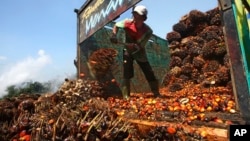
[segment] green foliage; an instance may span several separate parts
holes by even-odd
[[[20,85],[21,86],[14,85],[10,85],[12,86],[7,87],[6,92],[7,90],[7,95],[2,98],[8,98],[20,95],[21,94],[40,94],[44,93],[49,92],[52,86],[52,82],[42,83],[34,81],[36,82],[34,82],[30,81],[32,82],[25,82]]]

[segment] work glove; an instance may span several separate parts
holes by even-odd
[[[118,40],[115,34],[112,34],[111,38],[110,39],[111,42],[117,44],[118,42]]]
[[[136,50],[137,45],[133,43],[127,43],[126,46],[127,49],[132,50]]]
[[[140,49],[140,48],[137,44],[133,43],[128,43],[126,46],[126,47],[130,53],[131,52],[133,54],[139,51]]]

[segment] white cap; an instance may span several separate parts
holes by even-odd
[[[140,6],[136,6],[133,11],[133,12],[137,12],[139,15],[143,15],[147,16],[148,12],[145,6],[139,5]]]

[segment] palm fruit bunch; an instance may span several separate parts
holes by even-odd
[[[97,80],[102,78],[106,76],[110,71],[115,62],[116,57],[118,53],[117,52],[115,49],[111,48],[100,48],[92,53],[89,57],[88,64],[90,68],[91,73],[92,73]]]

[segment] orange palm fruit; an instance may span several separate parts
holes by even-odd
[[[173,127],[167,127],[167,132],[170,134],[175,134],[176,133],[176,129]]]

